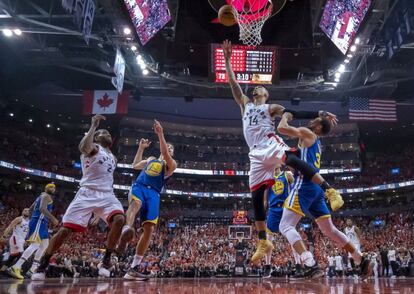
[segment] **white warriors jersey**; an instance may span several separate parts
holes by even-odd
[[[98,146],[98,151],[95,155],[91,156],[86,156],[82,153],[81,158],[82,171],[83,175],[80,184],[81,187],[85,187],[101,191],[112,191],[114,179],[113,178],[113,174],[116,167],[116,161],[114,155],[110,151],[106,151],[104,148],[99,145],[95,145]]]
[[[352,228],[346,227],[345,228],[345,232],[346,236],[350,239],[353,244],[355,244],[359,245],[360,243],[360,241],[355,230],[355,226],[350,227]]]
[[[25,240],[26,237],[28,232],[29,226],[29,218],[23,218],[22,216],[20,223],[14,227],[12,237],[14,237],[19,240]]]
[[[275,123],[271,116],[269,112],[269,104],[254,105],[254,103],[250,102],[245,105],[243,117],[243,129],[244,135],[246,142],[250,149],[261,146],[269,139],[268,135],[275,134]],[[279,141],[282,141],[282,139],[278,137]]]

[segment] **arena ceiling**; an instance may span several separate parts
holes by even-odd
[[[208,79],[209,53],[210,43],[228,39],[238,43],[238,26],[226,27],[211,22],[217,15],[207,0],[168,0],[173,20],[145,46],[141,48],[136,35],[127,37],[121,32],[125,26],[133,27],[122,1],[96,0],[97,7],[89,46],[84,40],[74,24],[72,15],[62,8],[61,1],[47,0],[20,0],[16,1],[0,1],[0,28],[20,28],[23,32],[22,36],[9,38],[0,35],[0,61],[2,65],[0,71],[0,94],[7,99],[19,98],[29,104],[37,103],[43,108],[55,109],[59,112],[80,112],[82,89],[113,89],[110,81],[116,48],[120,47],[127,61],[125,88],[133,90],[133,100],[130,110],[139,113],[143,101],[147,106],[149,97],[157,97],[162,100],[171,97],[173,103],[179,98],[196,102],[205,98],[232,99],[227,86],[214,84]],[[354,95],[397,99],[404,117],[403,124],[409,123],[411,119],[414,70],[414,53],[410,39],[390,61],[384,56],[385,44],[381,37],[382,24],[387,21],[397,1],[373,0],[372,8],[358,35],[365,41],[348,67],[344,80],[335,87],[323,82],[344,59],[343,55],[319,29],[318,24],[325,0],[295,0],[287,2],[282,11],[267,22],[263,29],[263,44],[279,46],[281,50],[280,83],[271,87],[272,100],[284,102],[297,97],[308,103],[331,103],[334,110],[341,113],[347,104],[347,97]],[[154,70],[149,76],[143,76],[135,60],[135,53],[130,49],[133,44],[144,54]],[[214,109],[207,109],[198,116],[205,117],[214,115]],[[187,111],[181,115],[194,116],[190,106]],[[160,100],[155,100],[151,109],[156,109]],[[178,112],[168,107],[167,111]]]

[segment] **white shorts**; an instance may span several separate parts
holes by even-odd
[[[252,149],[249,153],[250,163],[249,186],[251,191],[255,190],[264,184],[269,186],[269,187],[273,185],[274,181],[274,170],[277,164],[282,164],[285,156],[285,151],[292,149],[285,144],[282,140],[276,137],[271,137],[265,141],[263,145],[262,145]]]
[[[25,239],[23,238],[19,238],[14,235],[12,235],[9,240],[10,255],[16,255],[23,252],[24,250]]]
[[[90,189],[86,187],[81,187],[70,204],[63,217],[63,226],[71,229],[76,232],[81,232],[86,230],[93,212],[108,224],[110,223],[111,217],[117,214],[124,214],[123,206],[112,191],[106,192]]]

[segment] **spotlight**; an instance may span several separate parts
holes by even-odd
[[[60,131],[60,127],[57,127],[57,131]]]
[[[2,31],[4,36],[9,37],[11,37],[13,34],[12,30],[8,29],[3,29]]]
[[[31,123],[33,122],[33,119],[29,118],[31,119],[28,119],[28,122]]]
[[[11,117],[14,117],[14,113],[9,113],[10,118]]]
[[[350,50],[351,52],[355,52],[357,48],[355,45],[352,45],[350,48]]]
[[[49,124],[47,124],[46,127],[49,128],[52,126]]]
[[[337,83],[332,83],[333,88],[334,87],[337,87]]]
[[[341,77],[341,73],[340,72],[336,72],[335,74],[335,78],[338,79]]]
[[[338,83],[340,82],[340,79],[339,78],[335,78],[335,82]]]
[[[348,64],[350,61],[349,59],[346,59],[345,58],[344,63]]]
[[[355,44],[360,44],[360,39],[358,36],[355,40]]]
[[[145,68],[142,72],[143,75],[148,75],[149,73],[150,72],[146,69]]]
[[[144,61],[143,60],[141,55],[138,55],[136,58],[137,63],[140,64]]]
[[[344,64],[341,64],[338,68],[338,72],[343,73],[344,72],[346,68]]]
[[[124,35],[130,35],[131,33],[131,29],[128,27],[124,27],[123,31]]]
[[[137,49],[138,48],[134,45],[132,45],[131,48],[132,51],[136,51]]]
[[[350,59],[354,56],[351,54],[347,54],[347,58]]]
[[[146,65],[146,64],[142,62],[140,65],[140,68],[143,70],[145,70],[147,66]]]
[[[21,30],[17,28],[18,29],[14,29],[13,31],[15,35],[20,36],[22,35],[22,31]]]

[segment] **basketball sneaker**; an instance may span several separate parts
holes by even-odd
[[[255,264],[256,263],[262,259],[265,255],[271,252],[274,248],[273,243],[266,239],[261,239],[263,240],[259,240],[258,243],[256,251],[252,257],[251,258],[251,263]]]
[[[338,191],[332,188],[330,188],[325,191],[325,195],[329,202],[331,207],[332,211],[336,211],[339,209],[343,206],[344,202],[341,195],[340,195]]]
[[[263,274],[262,278],[266,279],[271,278],[272,274],[272,270],[271,265],[265,265],[264,273]]]
[[[6,271],[8,274],[14,278],[21,280],[24,280],[24,278],[22,274],[21,275],[21,271],[20,269],[13,266],[9,268]]]
[[[31,275],[31,280],[38,281],[40,281],[45,280],[46,276],[45,278],[45,272],[36,272]]]
[[[318,264],[314,264],[316,265],[310,267],[305,265],[303,271],[303,275],[305,278],[314,279],[319,278],[324,276],[324,271],[319,268]]]
[[[131,280],[146,281],[151,277],[150,275],[146,275],[140,272],[139,270],[139,266],[135,266],[134,268],[130,268],[130,269],[124,276],[125,279]]]

